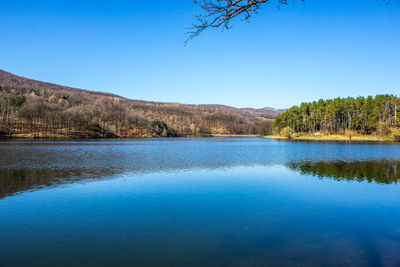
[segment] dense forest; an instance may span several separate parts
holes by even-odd
[[[274,124],[276,132],[288,132],[312,134],[318,133],[335,134],[345,134],[350,132],[354,134],[377,134],[383,136],[387,136],[392,132],[396,132],[399,125],[398,113],[399,109],[399,99],[393,95],[379,95],[375,96],[361,97],[354,98],[350,97],[346,98],[338,98],[331,100],[321,100],[308,103],[303,103],[299,106],[294,106],[276,117]]]
[[[201,136],[213,134],[223,134],[247,135],[256,134],[268,119],[273,118],[282,111],[271,109],[240,109],[226,106],[214,105],[187,105],[175,103],[161,103],[127,99],[116,95],[71,88],[37,81],[17,76],[0,70],[0,136],[7,137],[39,137],[50,138],[54,137],[67,138],[95,138],[116,137],[129,138],[134,137],[173,136]]]

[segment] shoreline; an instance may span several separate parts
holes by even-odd
[[[256,137],[268,139],[282,140],[299,141],[329,141],[352,142],[350,141],[359,142],[389,142],[396,143],[392,139],[388,138],[382,138],[378,136],[374,135],[358,135],[350,137],[343,135],[320,135],[322,136],[305,135],[295,136],[289,139],[289,138],[278,135],[268,135],[264,136],[256,135],[251,135],[207,134],[209,135],[197,136],[180,136],[168,137],[154,136],[132,137],[108,137],[86,138],[51,137],[16,137],[8,138],[0,137],[0,141],[18,141],[16,140],[24,141],[42,140],[53,141],[79,141],[112,140],[126,140],[149,139],[156,139],[163,138],[167,139],[204,138],[245,138],[254,138]]]
[[[259,135],[243,135],[227,134],[210,134],[203,136],[198,136],[201,137],[262,137]]]
[[[79,140],[124,140],[147,139],[156,139],[163,138],[170,139],[183,138],[181,139],[190,138],[203,138],[224,137],[228,137],[226,138],[233,137],[241,138],[252,137],[258,137],[263,138],[259,135],[246,135],[212,134],[207,135],[197,136],[172,136],[168,137],[156,136],[149,136],[127,137],[91,137],[87,138],[81,137],[76,138],[72,137],[31,137],[19,136],[8,138],[10,137],[0,137],[0,141],[21,140],[40,140],[59,141],[72,140],[70,141]]]
[[[347,141],[345,142],[354,141],[362,141],[383,142],[392,142],[394,141],[389,138],[384,138],[374,135],[356,135],[351,137],[343,135],[320,135],[322,136],[305,135],[295,136],[291,138],[284,137],[277,135],[269,135],[265,136],[262,136],[262,138],[272,139],[287,140],[292,140],[297,141],[295,140],[304,141]]]

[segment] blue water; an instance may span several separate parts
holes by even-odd
[[[392,144],[287,142],[255,138],[200,138],[196,139],[173,139],[90,141],[62,142],[14,141],[0,142],[0,266],[111,266],[297,266],[400,266],[400,256],[400,146]]]

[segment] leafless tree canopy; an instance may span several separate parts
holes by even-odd
[[[231,26],[231,21],[237,17],[241,17],[245,21],[249,21],[250,17],[254,14],[262,7],[268,4],[271,4],[278,8],[283,5],[287,5],[290,1],[294,2],[296,0],[192,0],[201,10],[199,14],[195,15],[197,22],[193,24],[187,41],[196,37],[208,28],[218,28],[229,29]],[[382,0],[384,3],[389,4],[391,0]],[[304,4],[305,0],[297,0]]]

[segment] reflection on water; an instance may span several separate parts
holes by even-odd
[[[130,168],[126,170],[120,169],[95,168],[87,169],[42,169],[24,170],[0,168],[0,198],[30,190],[39,189],[77,182],[100,181],[98,180],[117,178],[122,174],[136,175],[163,170],[164,171],[178,171],[195,169],[198,170],[202,169],[213,170],[232,168],[231,163],[224,166],[220,163],[216,165],[202,166],[203,165],[183,166],[157,166],[160,168],[154,169]],[[316,176],[320,178],[331,178],[337,180],[358,181],[360,182],[365,181],[386,184],[397,183],[400,178],[400,161],[392,161],[384,160],[366,161],[318,161],[314,162],[310,161],[305,162],[301,161],[295,161],[283,164],[289,169],[300,173],[304,175],[309,175]],[[265,163],[260,166],[272,166]]]
[[[400,154],[398,145],[284,142],[255,138],[203,138],[197,139],[165,139],[126,141],[66,142],[4,142],[0,144],[0,266],[165,266],[382,266],[398,266],[400,262],[400,188],[397,183],[399,179]],[[312,176],[324,177],[333,179],[318,179]],[[336,182],[342,179],[356,182]]]
[[[20,170],[2,168],[0,171],[0,198],[30,190],[40,189],[48,187],[52,187],[65,184],[83,181],[100,180],[104,177],[111,177],[117,174],[117,172],[106,169],[94,169],[90,170],[72,169],[58,169]]]
[[[108,140],[104,141],[60,142],[0,142],[0,198],[24,191],[82,181],[90,181],[117,178],[121,175],[139,175],[167,171],[198,170],[211,170],[231,168],[239,166],[270,166],[283,164],[293,170],[324,177],[374,180],[378,182],[388,183],[397,181],[397,168],[392,169],[399,164],[394,160],[400,160],[400,155],[398,145],[366,144],[325,143],[293,142],[284,142],[254,138],[205,138],[189,139],[164,139],[125,141]]]
[[[366,181],[386,184],[397,183],[400,178],[400,161],[379,160],[377,161],[334,161],[302,162],[292,162],[285,164],[289,169],[300,172],[302,174],[317,176],[321,178],[332,178],[337,180],[360,181]]]

